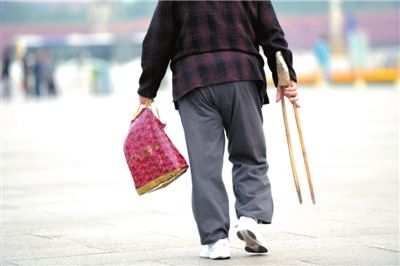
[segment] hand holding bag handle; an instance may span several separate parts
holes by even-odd
[[[140,113],[141,107],[146,108],[148,108],[153,111],[154,114],[154,111],[152,107],[154,105],[155,110],[156,110],[157,117],[160,121],[160,117],[158,109],[155,104],[154,100],[149,100],[144,104],[139,104],[139,105],[135,112],[133,116],[134,118]]]

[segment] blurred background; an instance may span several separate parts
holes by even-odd
[[[76,91],[99,94],[109,94],[115,90],[122,89],[136,90],[140,66],[141,44],[157,1],[122,1],[48,1],[44,2],[28,1],[1,1],[1,26],[2,96],[8,98],[22,94],[28,97],[54,96],[58,94]],[[399,50],[399,17],[400,3],[396,1],[273,1],[277,13],[291,48],[295,55],[295,68],[298,73],[300,84],[320,87],[327,84],[338,85],[353,85],[362,86],[379,83],[398,84],[400,59]]]

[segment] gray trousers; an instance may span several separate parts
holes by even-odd
[[[222,178],[223,157],[225,146],[225,130],[228,141],[229,160],[233,163],[232,173],[234,194],[236,199],[235,207],[237,217],[245,216],[254,218],[261,223],[271,223],[273,207],[270,185],[267,175],[268,167],[266,156],[266,144],[262,125],[263,121],[261,108],[262,104],[255,82],[249,81],[239,81],[206,87],[194,90],[179,100],[178,107],[185,135],[189,158],[192,180],[192,208],[202,244],[209,244],[228,236],[230,225],[228,196]]]

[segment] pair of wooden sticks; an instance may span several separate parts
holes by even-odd
[[[278,78],[278,86],[282,91],[282,96],[281,103],[286,135],[291,164],[294,181],[298,197],[299,203],[302,204],[302,197],[300,187],[298,180],[297,172],[293,154],[293,151],[289,127],[286,109],[284,96],[282,87],[290,86],[290,78],[288,68],[284,59],[281,52],[279,50],[276,54],[276,59]],[[293,104],[293,108],[297,127],[304,161],[311,197],[313,204],[316,204],[313,186],[306,152],[301,126],[297,109],[297,105]]]

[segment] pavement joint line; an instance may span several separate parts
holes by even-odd
[[[390,249],[379,247],[368,245],[360,245],[362,246],[370,248],[382,250],[396,253],[400,253],[400,251],[396,250]]]
[[[297,233],[286,231],[279,231],[279,232],[288,234],[293,235],[305,237],[310,238],[321,238],[317,236],[303,234]]]
[[[327,264],[321,264],[312,262],[305,260],[299,260],[300,262],[304,262],[305,263],[315,265],[324,266]]]
[[[60,256],[40,257],[25,259],[18,259],[14,261],[20,261],[39,260],[47,259],[68,258],[73,257],[90,256],[95,255],[114,254],[124,254],[124,253],[128,254],[132,252],[141,251],[163,250],[173,249],[181,249],[184,247],[176,247],[170,248],[172,247],[168,247],[164,248],[149,248],[141,249],[127,250],[121,251],[117,250],[100,252],[85,253],[81,254],[68,255]],[[197,247],[197,245],[195,246],[189,245],[191,246],[186,246],[186,248],[193,248]],[[102,249],[95,247],[91,247],[93,248],[101,250]],[[88,246],[86,245],[84,244],[84,246]]]
[[[47,239],[51,240],[55,239],[60,238],[63,236],[61,235],[44,235],[34,234],[30,233],[32,234],[26,234],[29,235],[36,237]]]
[[[93,253],[76,254],[72,255],[57,256],[43,257],[35,257],[27,259],[20,259],[14,260],[18,262],[37,260],[55,259],[62,258],[69,258],[78,257],[93,256],[97,255],[116,254],[128,254],[132,252],[133,251],[146,251],[159,250],[178,249],[182,249],[182,247],[171,248],[169,247],[167,248],[153,248],[141,249],[129,250],[119,251],[117,250],[113,251],[109,251]],[[193,246],[186,246],[189,247],[195,247]],[[146,260],[142,260],[140,261],[144,261]]]

